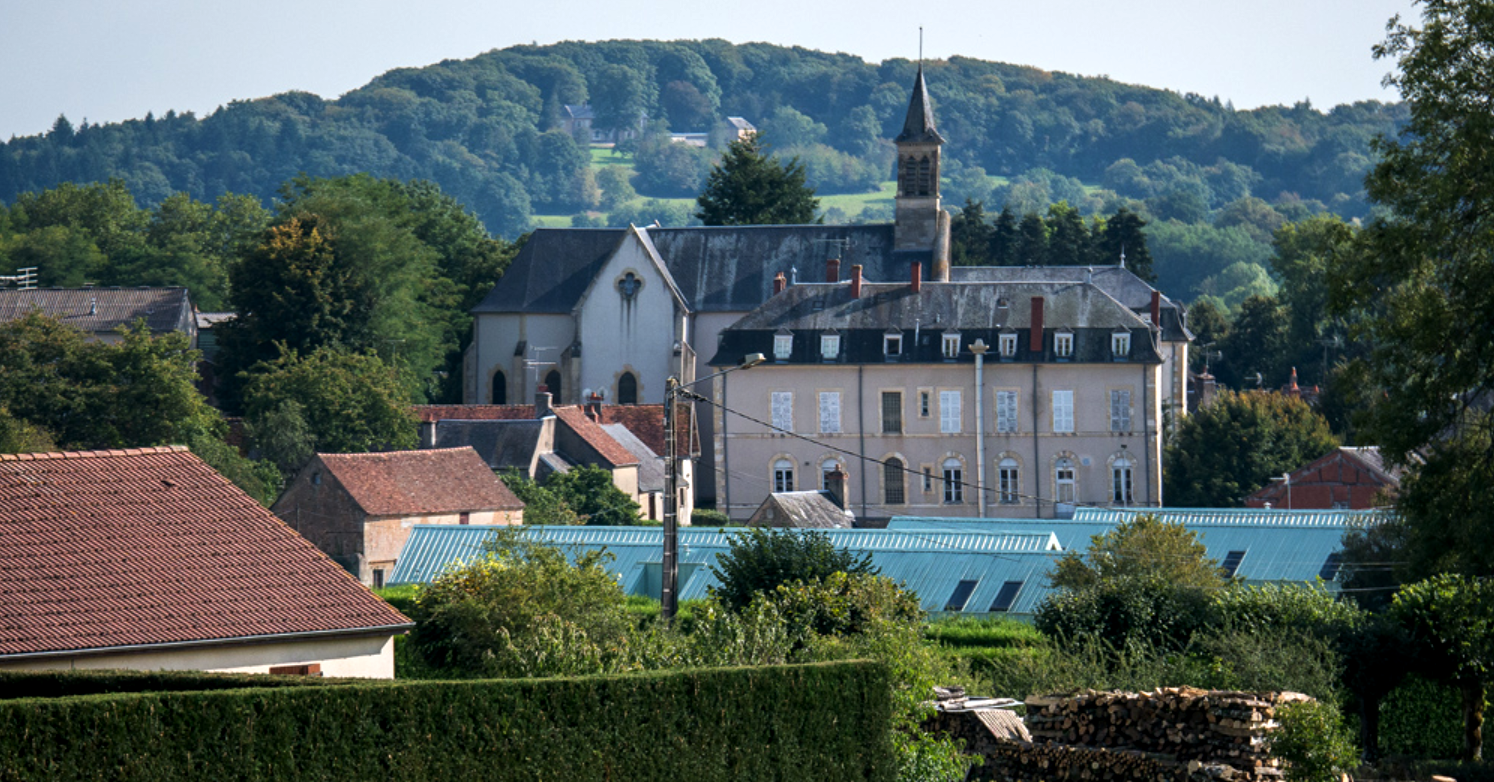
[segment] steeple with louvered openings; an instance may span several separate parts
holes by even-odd
[[[928,94],[922,64],[919,65],[903,129],[896,139],[898,162],[894,241],[895,248],[900,251],[930,252],[929,263],[925,266],[934,280],[948,280],[948,215],[941,208],[939,186],[941,146],[945,140],[936,130],[932,106]]]

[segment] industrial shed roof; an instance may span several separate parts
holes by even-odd
[[[1000,596],[1009,605],[1008,614],[1030,614],[1047,590],[1044,578],[1059,550],[1051,532],[1020,533],[866,530],[824,530],[836,546],[871,554],[874,566],[920,596],[924,610],[943,611],[953,596],[962,592],[965,613],[986,613]],[[543,540],[579,551],[606,549],[614,558],[609,566],[627,593],[658,596],[663,529],[650,527],[534,527],[524,528]],[[499,527],[416,525],[399,559],[390,583],[427,583],[451,566],[482,556],[482,544]],[[741,528],[681,529],[679,543],[681,599],[702,599],[717,582],[709,570],[718,555],[729,550],[729,536],[742,533]]]

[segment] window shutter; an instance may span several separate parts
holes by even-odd
[[[1073,406],[1073,390],[1054,390],[1053,395],[1053,431],[1057,433],[1072,433],[1074,429]]]
[[[775,428],[785,431],[793,431],[792,402],[793,394],[789,391],[778,391],[772,393],[772,423]]]
[[[820,432],[825,433],[837,433],[841,432],[840,409],[840,392],[821,392],[819,396],[820,406]]]
[[[941,433],[959,433],[961,418],[961,400],[959,391],[940,391],[940,400]]]
[[[1017,420],[1017,391],[997,391],[997,431],[1001,433],[1014,433],[1018,431]]]

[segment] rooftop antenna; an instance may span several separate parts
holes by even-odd
[[[817,244],[834,245],[839,257],[843,260],[851,242],[849,238],[832,238],[830,239],[813,239],[812,243]]]
[[[37,267],[32,266],[16,269],[17,274],[11,275],[0,276],[0,284],[7,283],[15,283],[18,290],[28,290],[36,288],[36,277]]]

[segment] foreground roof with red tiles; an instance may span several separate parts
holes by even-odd
[[[525,505],[497,477],[473,448],[464,446],[459,448],[355,454],[318,454],[318,458],[337,479],[364,512],[376,516],[522,509]]]
[[[396,632],[411,626],[409,620],[370,592],[307,541],[182,446],[110,451],[0,455],[0,657],[308,634]]]
[[[418,420],[429,423],[444,420],[530,420],[535,418],[535,407],[531,405],[417,405],[412,408]]]
[[[580,406],[556,406],[552,410],[558,420],[572,431],[613,467],[639,464],[638,458],[609,435],[599,424],[588,417]]]

